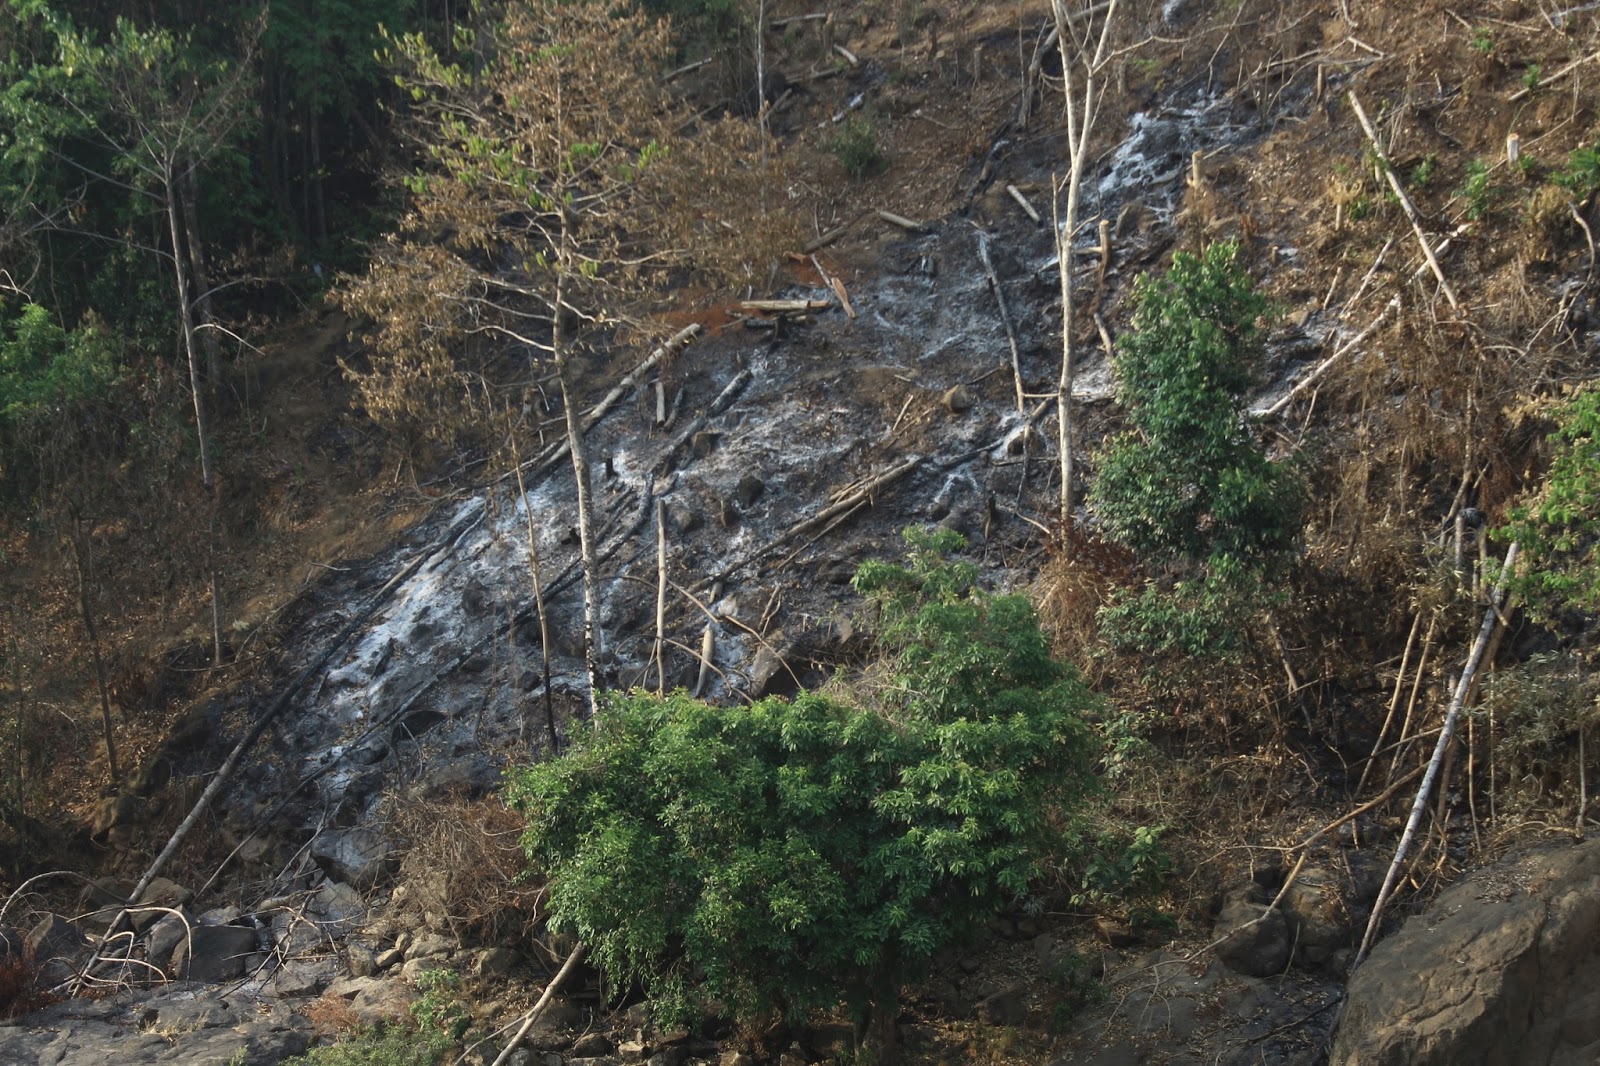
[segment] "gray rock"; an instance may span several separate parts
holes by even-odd
[[[361,977],[373,977],[379,972],[376,953],[370,945],[348,940],[345,945],[345,964],[351,975]]]
[[[1020,1027],[1027,1021],[1029,1012],[1026,996],[1026,986],[1018,984],[1000,990],[986,997],[977,1004],[978,1016],[989,1025]]]
[[[370,828],[358,827],[352,829],[328,831],[318,835],[311,845],[311,854],[333,879],[345,882],[359,889],[370,887],[378,882],[392,870],[395,849],[386,836]]]
[[[335,979],[324,992],[325,997],[345,1001],[359,1023],[367,1025],[408,1018],[410,1005],[418,998],[418,993],[408,985],[396,981],[361,977]]]
[[[472,975],[480,977],[495,976],[503,976],[509,973],[521,959],[518,953],[510,949],[502,947],[481,949],[473,954],[471,966]]]
[[[80,916],[76,920],[80,926],[99,932],[105,932],[126,903],[131,886],[125,886],[114,877],[102,877],[86,885],[80,894]]]
[[[361,894],[348,884],[330,881],[323,884],[319,890],[308,899],[306,909],[324,932],[333,937],[338,938],[358,927],[366,919],[368,908]]]
[[[1216,949],[1217,957],[1235,972],[1256,977],[1265,977],[1281,973],[1289,963],[1291,949],[1289,925],[1282,912],[1278,909],[1264,915],[1267,905],[1253,901],[1248,892],[1235,892],[1228,898],[1218,916],[1213,934],[1222,940]]]
[[[256,951],[256,934],[253,928],[227,925],[195,926],[189,938],[180,940],[172,954],[172,971],[181,978],[201,982],[218,982],[238,978],[246,972],[247,957]]]
[[[753,474],[745,474],[738,481],[735,494],[740,507],[747,509],[753,505],[763,494],[765,487],[764,481]]]
[[[410,941],[405,949],[407,960],[449,956],[457,947],[454,940],[438,933],[424,931]]]
[[[279,996],[287,998],[305,998],[317,995],[330,985],[337,973],[338,962],[330,957],[321,959],[289,960],[280,967],[267,986],[269,990]]]
[[[973,405],[973,399],[970,391],[964,384],[958,384],[945,392],[941,398],[941,402],[950,413],[959,413],[969,410]]]
[[[48,987],[71,977],[88,958],[90,950],[87,939],[77,927],[59,915],[49,914],[32,927],[25,938],[27,947],[32,954],[38,969],[38,984]]]
[[[1335,950],[1350,946],[1352,931],[1351,917],[1342,889],[1342,876],[1325,867],[1307,866],[1285,894],[1282,905],[1295,948],[1305,962],[1325,964]]]
[[[598,1032],[591,1032],[580,1036],[573,1046],[572,1051],[574,1057],[583,1058],[591,1058],[611,1053],[614,1047],[613,1043],[605,1034]]]
[[[374,962],[377,971],[386,970],[404,961],[404,950],[399,947],[393,947],[377,953]]]
[[[1600,982],[1600,839],[1533,850],[1471,875],[1439,895],[1425,913],[1409,920],[1400,931],[1379,943],[1349,983],[1347,1003],[1329,1055],[1332,1066],[1450,1063],[1454,1066],[1490,1066],[1501,1063],[1587,1062],[1594,1029],[1591,1001]]]
[[[187,938],[194,920],[187,915],[187,907],[176,907],[177,913],[163,915],[150,929],[146,936],[145,957],[148,963],[163,970],[167,969],[179,944]]]

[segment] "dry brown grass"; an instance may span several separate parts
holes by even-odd
[[[486,944],[528,941],[543,921],[543,883],[525,880],[526,866],[519,840],[524,822],[495,796],[474,800],[454,794],[438,800],[411,793],[390,796],[387,812],[395,833],[411,843],[400,865],[399,882],[407,887],[405,905],[449,928],[459,939]]]

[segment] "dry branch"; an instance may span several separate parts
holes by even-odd
[[[1514,102],[1520,100],[1535,90],[1547,87],[1569,75],[1582,64],[1600,59],[1600,51],[1570,62],[1549,76],[1537,82],[1532,87],[1525,87],[1513,93],[1508,97],[1509,101]]]
[[[1003,292],[988,251],[988,235],[980,230],[978,236],[978,253],[991,290],[996,298],[1000,316],[1008,341],[1013,369],[1017,411],[1021,416],[1024,412],[1026,400],[1021,368],[1019,347],[1016,334]]]
[[[580,941],[574,948],[561,968],[547,986],[540,998],[526,1016],[521,1026],[506,1047],[494,1060],[491,1066],[504,1066],[531,1030],[547,1005],[583,956],[586,946]],[[464,1053],[458,1061],[457,1066],[466,1061],[467,1057]]]
[[[1520,545],[1512,543],[1507,552],[1498,583],[1492,594],[1480,629],[1451,699],[1434,753],[1428,764],[1404,831],[1376,901],[1351,969],[1359,966],[1366,956],[1381,922],[1385,907],[1394,889],[1446,753],[1450,746],[1458,720],[1470,694],[1474,691],[1477,671],[1496,632],[1505,622],[1499,607],[1505,596],[1506,584],[1516,565]]]
[[[922,224],[884,209],[879,209],[875,212],[882,220],[901,228],[911,233],[921,233],[924,228]]]
[[[760,299],[741,301],[740,308],[764,314],[779,315],[803,314],[823,310],[831,306],[828,301],[803,299]]]
[[[1440,265],[1433,249],[1422,227],[1419,214],[1394,169],[1378,139],[1374,128],[1354,91],[1350,91],[1349,98],[1354,112],[1375,153],[1387,180],[1400,203],[1413,229],[1428,264],[1453,308],[1459,309],[1459,302]]]
[[[1282,397],[1262,413],[1262,418],[1272,418],[1281,413],[1294,399],[1319,380],[1327,370],[1369,337],[1391,312],[1399,308],[1399,297],[1396,296],[1388,303],[1374,320],[1359,334],[1347,342],[1309,372]]]
[[[1035,225],[1042,225],[1042,219],[1038,212],[1016,185],[1008,183],[1005,187],[1006,191]]]

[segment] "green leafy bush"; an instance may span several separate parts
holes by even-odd
[[[887,161],[878,144],[876,127],[870,120],[863,118],[852,118],[843,125],[831,142],[831,150],[849,175],[857,180],[879,174],[887,166]]]
[[[1548,618],[1565,609],[1591,615],[1600,610],[1600,388],[1590,386],[1555,411],[1556,430],[1549,437],[1553,449],[1550,465],[1542,486],[1530,500],[1512,509],[1504,526],[1494,532],[1497,539],[1520,543],[1525,566],[1514,582],[1532,610]]]
[[[1301,487],[1286,469],[1269,461],[1257,445],[1245,415],[1245,397],[1262,341],[1258,320],[1269,308],[1240,264],[1237,244],[1225,242],[1212,245],[1199,257],[1179,252],[1164,278],[1140,277],[1132,331],[1114,355],[1119,397],[1135,430],[1115,438],[1100,458],[1090,500],[1107,535],[1149,562],[1201,560],[1218,553],[1258,562],[1288,551],[1297,533]]]
[[[116,369],[113,348],[108,336],[93,323],[72,332],[62,328],[45,307],[28,303],[10,323],[0,319],[0,430],[17,426],[59,404],[72,404],[104,393],[116,379]]]
[[[1468,162],[1464,181],[1456,194],[1467,203],[1465,215],[1469,221],[1479,221],[1486,217],[1492,209],[1502,190],[1491,182],[1492,167],[1482,159],[1475,159]]]
[[[1584,201],[1600,189],[1600,145],[1577,149],[1572,153],[1566,166],[1552,177],[1554,182],[1572,195],[1575,200]]]
[[[1088,733],[1078,716],[1093,700],[1073,671],[1049,658],[1046,640],[1023,597],[990,595],[973,586],[971,568],[941,559],[950,539],[916,537],[911,566],[863,565],[856,584],[881,604],[886,667],[871,708],[816,694],[733,709],[710,706],[680,692],[663,699],[641,694],[611,699],[590,735],[559,759],[511,774],[506,797],[528,819],[524,843],[530,862],[550,877],[551,919],[581,936],[613,982],[641,982],[664,1017],[682,1022],[716,999],[745,1019],[789,1017],[845,1000],[860,1018],[891,1027],[904,977],[1027,888],[1050,856],[1052,819],[1090,789]]]
[[[1134,429],[1113,439],[1099,457],[1089,501],[1107,537],[1131,550],[1147,564],[1172,570],[1179,578],[1169,587],[1126,592],[1101,612],[1102,631],[1115,643],[1158,651],[1223,652],[1238,640],[1242,620],[1261,606],[1268,578],[1288,560],[1299,528],[1304,490],[1295,470],[1269,460],[1257,444],[1244,407],[1261,343],[1259,320],[1269,308],[1240,264],[1237,245],[1219,242],[1198,257],[1179,252],[1164,278],[1141,277],[1137,284],[1134,329],[1114,356],[1119,395]]]

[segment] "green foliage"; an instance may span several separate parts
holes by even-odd
[[[850,176],[859,180],[882,173],[888,161],[879,147],[876,128],[872,122],[866,118],[854,117],[843,124],[830,143],[830,149]]]
[[[1075,950],[1067,950],[1057,955],[1049,964],[1046,976],[1057,997],[1050,1014],[1050,1029],[1058,1034],[1068,1031],[1082,1012],[1105,1001],[1109,989],[1095,974],[1094,960]]]
[[[1408,184],[1413,188],[1422,189],[1427,187],[1436,173],[1438,161],[1436,154],[1430,153],[1413,168],[1410,175]]]
[[[641,981],[663,1016],[682,1021],[711,998],[752,1019],[848,1002],[859,1011],[892,1003],[902,977],[1027,888],[1048,857],[1052,813],[1078,803],[1089,788],[1087,731],[1078,718],[1092,698],[1072,671],[1048,658],[1046,640],[1022,597],[992,596],[973,587],[970,567],[941,561],[944,538],[916,538],[911,566],[865,565],[856,582],[882,605],[887,680],[874,709],[814,694],[731,709],[708,706],[680,692],[664,699],[641,694],[611,699],[592,733],[561,758],[511,775],[507,799],[528,819],[524,845],[531,863],[551,877],[551,916],[583,939],[613,981]]]
[[[1578,201],[1586,200],[1600,190],[1600,144],[1590,147],[1580,148],[1572,153],[1566,166],[1554,175],[1552,180]]]
[[[1486,217],[1503,191],[1491,182],[1492,169],[1487,162],[1480,158],[1468,161],[1465,180],[1456,195],[1467,202],[1466,217],[1471,221],[1479,221]]]
[[[1137,826],[1126,832],[1120,828],[1091,832],[1081,848],[1088,858],[1072,898],[1073,904],[1096,906],[1149,896],[1163,887],[1172,870],[1172,861],[1160,839],[1166,826]]]
[[[313,1048],[304,1055],[284,1060],[285,1066],[438,1066],[450,1042],[437,1034],[422,1034],[402,1027],[386,1026],[381,1028],[361,1029],[328,1046]]]
[[[1495,43],[1491,31],[1485,27],[1479,27],[1474,30],[1471,45],[1472,49],[1482,55],[1491,55],[1495,49]]]
[[[416,1029],[392,1025],[358,1029],[330,1046],[314,1048],[304,1055],[285,1060],[286,1066],[437,1066],[448,1051],[465,1035],[470,1020],[459,997],[460,977],[448,969],[423,970],[418,976],[417,984],[423,995],[409,1007]]]
[[[1298,530],[1304,490],[1294,470],[1270,461],[1258,446],[1245,416],[1245,398],[1261,343],[1260,319],[1269,307],[1239,263],[1237,245],[1220,242],[1198,257],[1179,252],[1164,278],[1141,277],[1137,283],[1134,328],[1114,356],[1120,398],[1135,429],[1113,439],[1099,457],[1089,501],[1108,537],[1138,554],[1146,563],[1179,569],[1182,578],[1169,590],[1153,587],[1121,595],[1100,613],[1102,630],[1115,645],[1158,652],[1227,653],[1242,639],[1242,624],[1262,605],[1267,579],[1288,560]]]
[[[1102,636],[1117,650],[1233,659],[1242,651],[1249,619],[1274,600],[1260,571],[1225,553],[1213,556],[1201,574],[1174,581],[1170,587],[1149,586],[1116,599],[1098,615]]]
[[[60,407],[70,407],[102,395],[115,383],[117,372],[114,348],[108,335],[92,321],[81,329],[67,331],[56,323],[48,310],[36,304],[26,304],[10,322],[0,318],[0,434]]]
[[[1245,418],[1244,401],[1262,338],[1257,321],[1269,308],[1239,263],[1237,245],[1219,242],[1198,257],[1179,252],[1165,278],[1140,277],[1133,330],[1114,355],[1119,394],[1135,431],[1114,439],[1100,458],[1090,498],[1108,536],[1150,562],[1196,561],[1220,554],[1258,565],[1287,553],[1297,532],[1300,487],[1294,477],[1263,455]]]
[[[1592,616],[1600,607],[1600,388],[1590,386],[1554,411],[1557,428],[1550,436],[1553,456],[1543,484],[1531,500],[1512,509],[1504,526],[1493,533],[1498,540],[1519,542],[1525,565],[1514,583],[1532,610],[1548,619],[1567,609]]]
[[[1523,85],[1530,92],[1537,90],[1541,79],[1541,66],[1537,63],[1529,63],[1521,79]]]

